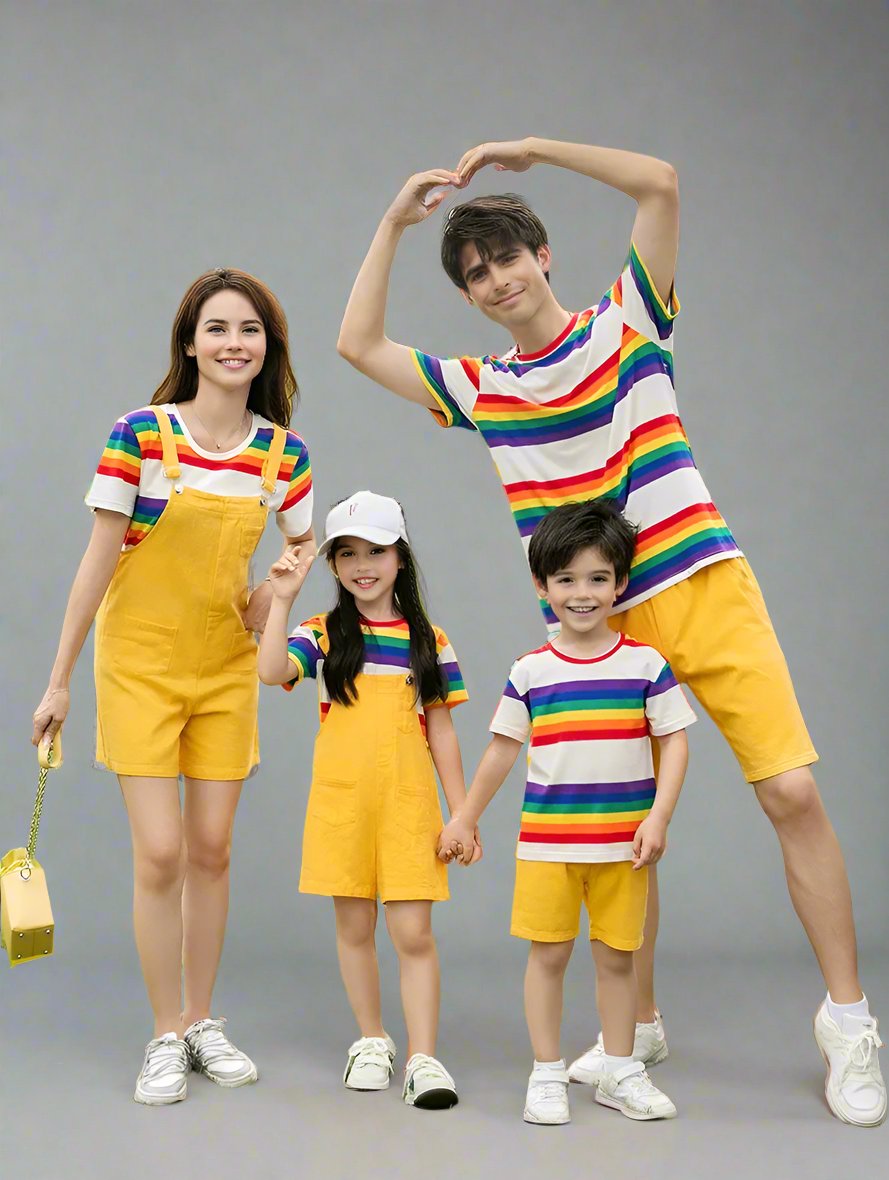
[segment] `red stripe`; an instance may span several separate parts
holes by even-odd
[[[621,843],[632,841],[638,824],[634,827],[622,831],[603,834],[571,834],[555,837],[542,834],[537,834],[521,831],[519,837],[520,842],[591,844]]]
[[[632,729],[608,729],[591,731],[579,729],[571,730],[562,730],[552,734],[539,734],[535,732],[532,736],[531,746],[539,746],[557,743],[561,741],[612,740],[647,738],[648,734],[647,726],[643,725]]]

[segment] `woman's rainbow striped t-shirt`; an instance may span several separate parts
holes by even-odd
[[[697,720],[665,659],[653,649],[618,634],[611,650],[594,659],[574,659],[547,645],[520,657],[514,664],[490,730],[522,742],[530,738],[527,781],[517,848],[517,859],[580,863],[632,860],[635,831],[651,810],[656,790],[650,740],[685,728]]]
[[[521,355],[514,349],[503,356],[441,358],[413,350],[415,366],[438,406],[432,412],[440,424],[477,430],[489,447],[526,550],[533,531],[546,513],[563,503],[613,496],[640,530],[628,587],[616,605],[617,611],[641,602],[714,562],[742,554],[713,502],[696,465],[678,413],[673,380],[672,323],[680,308],[675,296],[665,307],[634,245],[621,275],[597,305],[574,315],[560,336],[539,352]],[[550,627],[558,624],[548,607],[544,612]]]
[[[181,481],[183,485],[221,496],[244,497],[259,495],[262,468],[275,430],[272,422],[254,413],[251,431],[244,443],[227,452],[212,453],[197,446],[172,404],[141,408],[123,416],[115,424],[99,462],[98,469],[85,499],[87,506],[120,512],[131,517],[123,548],[130,550],[142,541],[158,521],[171,495],[171,483],[163,474],[162,442],[154,412],[166,412],[170,418],[181,468]],[[278,527],[285,536],[301,537],[311,528],[313,501],[311,468],[307,446],[297,433],[289,430],[274,492],[269,498],[269,510],[275,513]]]

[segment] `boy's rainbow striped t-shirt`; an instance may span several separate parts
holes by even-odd
[[[141,408],[125,415],[116,422],[85,500],[88,507],[114,510],[131,517],[123,548],[132,549],[143,540],[158,521],[171,495],[171,482],[163,474],[162,442],[154,412],[166,412],[170,418],[180,463],[182,484],[219,496],[244,497],[259,495],[262,467],[273,436],[274,424],[254,413],[252,429],[246,440],[233,450],[214,454],[198,447],[172,404]],[[278,527],[285,536],[301,537],[312,525],[313,498],[311,465],[305,442],[289,429],[275,490],[269,498],[269,510],[275,513]]]
[[[685,728],[697,720],[665,659],[653,649],[618,634],[613,647],[599,658],[581,660],[560,653],[550,643],[517,659],[489,729],[521,742],[530,738],[527,781],[516,855],[523,860],[586,863],[632,860],[634,833],[651,809],[656,791],[650,740]]]
[[[362,618],[361,626],[365,647],[365,659],[362,672],[369,675],[396,676],[408,682],[411,675],[409,626],[405,618],[381,623]],[[330,710],[331,702],[322,673],[323,661],[329,649],[326,614],[319,614],[303,622],[288,639],[288,655],[294,666],[294,679],[282,686],[288,691],[305,678],[316,678],[318,682],[320,719],[322,723]],[[444,673],[448,689],[447,701],[430,703],[425,706],[418,699],[417,710],[421,732],[425,735],[425,711],[437,707],[453,707],[469,699],[455,652],[444,631],[433,624],[438,662]]]
[[[441,358],[413,350],[414,363],[439,408],[431,411],[441,424],[477,430],[489,447],[526,550],[533,531],[546,513],[563,503],[613,496],[640,530],[629,585],[615,606],[618,611],[640,602],[713,562],[742,554],[713,502],[696,465],[678,413],[673,381],[672,323],[680,308],[675,295],[665,307],[634,245],[623,271],[599,304],[574,315],[560,336],[540,352],[522,355],[514,349],[503,356]],[[543,611],[550,626],[558,624],[548,608]]]

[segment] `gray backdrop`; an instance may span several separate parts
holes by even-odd
[[[432,615],[453,638],[473,700],[454,715],[470,772],[512,658],[539,641],[543,630],[505,498],[480,438],[438,429],[430,417],[355,374],[334,349],[350,285],[382,212],[411,171],[454,163],[476,142],[538,134],[637,149],[669,159],[680,172],[682,210],[676,367],[681,413],[710,490],[758,573],[822,761],[816,773],[848,858],[872,1007],[886,1006],[887,895],[884,452],[887,444],[883,334],[887,289],[887,10],[884,2],[500,2],[57,2],[3,3],[4,280],[4,783],[0,796],[0,851],[25,840],[35,774],[29,722],[50,670],[68,588],[90,530],[82,498],[114,418],[145,403],[165,370],[171,319],[186,285],[204,268],[228,263],[261,275],[284,302],[303,401],[293,421],[312,453],[319,529],[329,503],[363,486],[400,498],[428,584]],[[221,1176],[258,1160],[275,1177],[296,1149],[330,1176],[407,1168],[413,1152],[468,1173],[513,1156],[516,1169],[578,1159],[594,1123],[599,1149],[666,1176],[714,1145],[771,1161],[793,1141],[813,1175],[850,1141],[819,1105],[818,1058],[806,1027],[822,986],[787,899],[776,840],[721,738],[705,717],[691,733],[692,760],[663,869],[662,995],[674,1038],[673,1091],[688,1119],[647,1135],[574,1097],[575,1124],[541,1154],[518,1120],[528,1058],[521,1016],[522,947],[507,935],[522,763],[484,818],[485,862],[472,872],[452,871],[452,903],[435,911],[445,973],[442,1055],[459,1074],[464,1102],[444,1120],[345,1100],[336,1080],[353,1027],[337,980],[330,903],[295,893],[315,713],[314,690],[266,691],[261,696],[263,767],[245,790],[236,828],[231,924],[218,997],[268,1084],[231,1096],[194,1082],[170,1160],[220,1144]],[[0,1111],[34,1136],[50,1084],[68,1164],[161,1162],[143,1116],[126,1103],[150,1026],[130,932],[130,854],[126,820],[114,777],[91,769],[94,705],[88,644],[74,680],[64,770],[52,778],[41,840],[58,927],[56,958],[2,977],[0,988]],[[607,289],[625,258],[633,202],[576,175],[540,167],[520,177],[482,172],[468,194],[518,188],[550,227],[554,286],[566,306],[584,305]],[[452,290],[437,261],[439,220],[407,231],[395,269],[388,327],[393,338],[441,353],[499,351],[508,341]],[[578,949],[566,1004],[566,1053],[578,1052],[594,1029],[590,967]],[[331,582],[319,566],[294,611],[304,617],[330,603]],[[94,1155],[89,1125],[110,1117],[117,1128],[108,1157]],[[383,950],[390,1026],[401,1030],[391,955]],[[382,1158],[358,1165],[351,1146],[382,1136]],[[270,529],[261,548],[261,570],[280,544]],[[18,1062],[14,1103],[8,1064]]]

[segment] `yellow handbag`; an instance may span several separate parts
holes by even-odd
[[[0,859],[0,947],[6,947],[11,967],[51,954],[53,950],[54,924],[44,870],[34,857],[48,771],[59,767],[63,763],[60,731],[49,745],[41,742],[38,747],[39,776],[37,793],[27,848],[13,848]]]

